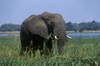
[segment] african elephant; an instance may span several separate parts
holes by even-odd
[[[29,18],[25,19],[21,26],[20,36],[21,42],[21,50],[20,54],[22,54],[25,50],[26,47],[28,47],[27,50],[29,50],[30,45],[32,49],[33,47],[32,51],[33,49],[33,54],[35,50],[39,49],[40,51],[43,50],[43,43],[45,38],[52,33],[52,34],[58,38],[58,39],[57,43],[58,41],[57,47],[58,45],[58,50],[59,54],[61,54],[63,50],[63,48],[65,41],[66,34],[65,29],[66,28],[64,19],[62,17],[60,14],[51,13],[47,12],[42,13],[44,14],[36,15],[31,15]],[[50,52],[52,48],[52,38],[50,38],[47,43],[47,46],[49,49]],[[42,51],[41,54],[43,53]]]

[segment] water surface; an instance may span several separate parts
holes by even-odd
[[[100,38],[100,33],[68,33],[66,34],[73,38]]]
[[[66,34],[73,38],[100,38],[100,33],[68,33]],[[1,37],[14,36],[20,36],[20,34],[18,33],[14,34],[10,33],[6,33],[4,34],[0,34],[0,38]]]

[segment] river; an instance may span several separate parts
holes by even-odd
[[[68,33],[66,34],[73,38],[100,38],[100,33]]]
[[[98,38],[96,37],[100,38],[100,33],[68,33],[66,34],[73,38]],[[20,36],[20,34],[18,33],[14,34],[10,33],[6,33],[4,34],[0,34],[0,38],[1,37],[14,36]]]

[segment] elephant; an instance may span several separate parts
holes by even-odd
[[[63,50],[64,45],[66,36],[65,28],[66,28],[64,19],[63,18],[61,14],[46,12],[43,13],[38,15],[32,15],[23,21],[22,25],[21,26],[20,34],[21,44],[21,50],[20,54],[24,54],[25,50],[26,52],[26,48],[27,46],[27,51],[31,50],[30,49],[31,48],[33,49],[31,49],[33,52],[34,54],[37,49],[41,50],[40,51],[41,56],[43,54],[42,49],[43,51],[43,43],[46,37],[50,35],[52,32],[52,38],[54,35],[57,40],[57,46],[59,55],[61,55],[61,54]],[[48,49],[49,49],[50,53],[51,52],[52,46],[52,40],[54,39],[50,38],[46,44]]]

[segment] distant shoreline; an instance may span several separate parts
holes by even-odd
[[[100,33],[100,30],[92,30],[86,31],[88,30],[83,30],[83,32],[76,31],[78,32],[72,31],[66,31],[66,33]]]
[[[89,31],[85,30],[82,32],[76,31],[78,32],[72,31],[66,31],[66,33],[100,33],[100,30],[91,30]],[[16,33],[20,33],[20,31],[12,31],[10,32],[6,31],[4,32],[0,32],[0,34],[9,33],[14,33],[12,34]]]
[[[6,31],[4,32],[0,32],[0,34],[11,33],[20,33],[20,31],[12,31],[10,32]]]

